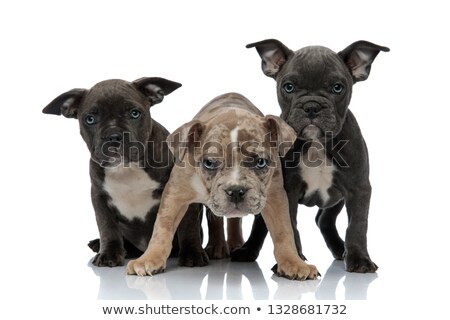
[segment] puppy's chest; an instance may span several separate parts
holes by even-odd
[[[305,184],[304,196],[301,202],[310,206],[317,205],[320,207],[324,206],[332,200],[330,194],[330,189],[333,185],[333,176],[336,168],[330,159],[326,155],[325,150],[322,145],[317,142],[305,153],[301,155],[299,166],[300,174]]]
[[[160,200],[153,197],[154,191],[161,187],[160,183],[150,178],[148,174],[143,169],[132,163],[128,167],[120,166],[113,168],[106,168],[103,188],[108,194],[110,198],[108,205],[113,206],[118,210],[120,214],[129,220],[136,218],[144,221],[147,214],[153,207],[159,204]]]

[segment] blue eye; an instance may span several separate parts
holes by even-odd
[[[293,83],[289,82],[288,82],[283,85],[283,87],[284,91],[289,94],[293,92],[295,88]]]
[[[140,118],[141,114],[142,113],[138,110],[136,109],[132,109],[134,110],[131,110],[130,114],[131,118],[136,119]]]
[[[96,117],[93,115],[90,114],[85,117],[85,120],[84,120],[87,125],[94,125],[97,121]]]
[[[258,169],[263,169],[267,166],[268,162],[267,159],[262,158],[258,158],[256,161],[256,163],[255,168]]]
[[[342,84],[338,83],[337,83],[333,85],[332,89],[332,93],[337,95],[341,94],[344,90],[344,86]]]
[[[213,160],[209,159],[204,159],[202,163],[204,168],[208,170],[215,170],[217,169],[219,165],[218,166],[218,161]]]

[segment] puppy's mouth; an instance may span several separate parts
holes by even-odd
[[[323,139],[331,132],[333,136],[336,132],[336,124],[334,116],[325,115],[320,117],[317,117],[312,119],[296,112],[286,121],[295,131],[297,133],[297,137],[302,140],[318,140]]]
[[[139,144],[131,145],[121,142],[108,142],[98,145],[100,146],[95,147],[92,153],[92,159],[103,167],[108,167],[115,166],[126,163],[139,161],[145,154],[145,149],[143,144]]]
[[[300,134],[300,138],[306,139],[309,140],[317,140],[323,137],[324,133],[322,129],[317,126],[313,124],[309,124],[301,130]]]
[[[313,121],[307,118],[303,118],[298,121],[288,119],[287,122],[295,131],[297,133],[297,137],[302,140],[319,140],[325,136],[325,131],[321,125],[317,121]]]
[[[323,139],[330,132],[335,134],[337,130],[337,115],[335,106],[333,102],[324,97],[316,96],[304,96],[293,102],[291,106],[282,117],[297,133],[299,139],[310,140]]]
[[[249,214],[248,212],[245,212],[241,210],[236,206],[236,207],[232,209],[224,214],[223,215],[224,217],[231,218],[243,217]]]
[[[258,205],[252,206],[250,207],[244,204],[242,204],[228,203],[226,207],[225,208],[212,205],[210,208],[213,212],[215,215],[223,217],[230,218],[243,217],[249,215],[255,215],[260,213],[263,207],[264,206]]]

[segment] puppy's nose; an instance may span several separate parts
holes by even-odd
[[[322,108],[320,104],[316,102],[308,102],[304,104],[303,109],[309,118],[314,118],[318,117],[320,112]]]
[[[115,142],[121,142],[122,140],[122,134],[120,133],[114,132],[107,136],[108,141]]]
[[[225,192],[229,198],[230,201],[236,204],[243,201],[247,190],[245,188],[238,186],[236,187],[232,187],[225,190]]]

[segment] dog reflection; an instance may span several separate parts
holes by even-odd
[[[340,282],[343,278],[344,296],[345,300],[366,300],[369,286],[377,277],[377,273],[365,273],[367,274],[351,273],[345,272],[344,263],[342,260],[334,260],[326,272],[326,273],[319,285],[315,294],[316,299],[321,300],[336,300],[336,294]]]
[[[219,300],[223,299],[234,300],[246,299],[246,286],[247,280],[254,300],[269,300],[269,289],[260,267],[256,262],[250,263],[238,263],[227,260],[212,260],[210,266],[199,268],[176,267],[177,263],[176,259],[170,258],[167,266],[174,269],[167,276],[163,273],[157,277],[145,277],[123,276],[127,273],[124,267],[116,268],[98,268],[90,264],[95,274],[100,277],[98,299],[108,300],[123,299],[176,300]]]

